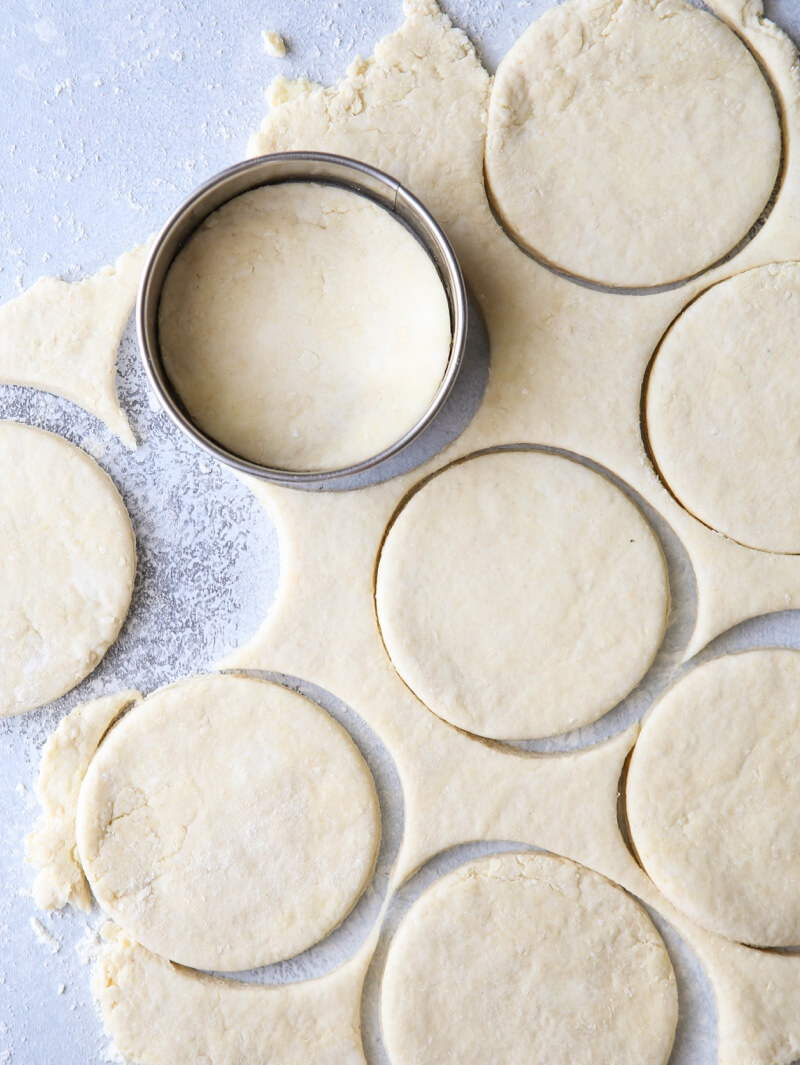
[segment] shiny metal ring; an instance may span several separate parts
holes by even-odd
[[[358,474],[389,459],[421,434],[441,409],[451,391],[461,367],[466,343],[468,309],[464,281],[456,256],[444,232],[424,205],[394,178],[364,163],[337,155],[313,152],[287,152],[258,157],[224,170],[193,192],[168,220],[156,238],[145,265],[138,294],[136,315],[140,350],[147,376],[160,402],[172,421],[207,453],[237,470],[285,486],[300,486]],[[165,372],[159,344],[158,311],[163,285],[170,266],[183,245],[210,214],[242,193],[257,187],[289,181],[312,181],[340,186],[369,198],[394,213],[423,245],[436,267],[447,296],[451,321],[451,345],[444,376],[426,412],[403,436],[381,452],[361,462],[342,468],[296,472],[254,463],[232,453],[201,431],[194,423]]]

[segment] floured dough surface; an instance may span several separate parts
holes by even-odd
[[[122,499],[107,474],[86,454],[56,434],[4,420],[0,424],[0,468],[3,478],[0,504],[0,715],[9,715],[42,706],[73,688],[95,667],[117,635],[129,608],[135,572],[135,543],[130,521]]]
[[[450,318],[446,294],[433,263],[419,243],[391,213],[361,195],[333,186],[304,182],[266,186],[243,194],[213,213],[180,251],[166,278],[159,314],[160,342],[166,371],[196,424],[230,451],[260,464],[297,471],[341,468],[372,457],[401,438],[426,412],[444,375],[450,348]]]
[[[75,837],[75,818],[80,787],[91,760],[105,732],[126,707],[142,698],[138,691],[123,691],[78,706],[63,718],[44,746],[36,792],[41,808],[41,815],[34,829],[26,838],[25,859],[39,869],[32,891],[36,905],[44,909],[61,908],[69,904],[88,912],[91,908],[91,896],[79,859]]]
[[[403,921],[391,945],[384,975],[381,1012],[385,1039],[392,1065],[484,1065],[488,1062],[525,1065],[533,1060],[551,1065],[664,1065],[670,1054],[677,1021],[677,991],[668,952],[646,914],[631,897],[603,877],[563,858],[528,853],[503,855],[473,862],[440,880],[417,901]]]
[[[792,650],[756,650],[707,662],[680,680],[650,713],[634,751],[627,780],[627,811],[632,838],[643,865],[664,895],[702,927],[736,940],[759,946],[800,946],[800,826],[796,817],[800,802],[800,653]]]
[[[662,477],[681,503],[704,523],[743,544],[766,551],[800,553],[800,437],[793,429],[800,406],[800,375],[798,371],[798,337],[800,333],[800,264],[792,262],[759,267],[725,280],[706,291],[677,318],[660,345],[649,378],[646,397],[647,430],[652,454]]]
[[[505,226],[538,257],[575,275],[616,287],[654,286],[686,278],[714,264],[744,238],[769,200],[780,167],[781,132],[769,87],[747,48],[722,21],[682,0],[575,0],[547,12],[529,28],[500,63],[491,97],[485,164],[489,191]]]
[[[194,678],[151,695],[110,732],[90,766],[80,790],[76,823],[78,850],[91,888],[102,908],[142,945],[170,960],[202,969],[243,970],[295,955],[321,939],[344,919],[362,892],[372,872],[380,839],[380,819],[374,783],[364,760],[347,733],[313,703],[284,688],[258,679],[222,675]]]
[[[0,382],[39,388],[63,396],[101,419],[129,447],[135,447],[136,441],[118,401],[116,389],[116,358],[123,331],[132,311],[147,246],[142,244],[120,257],[113,266],[107,266],[91,277],[71,284],[53,276],[40,278],[30,289],[0,307]]]
[[[638,509],[608,480],[570,459],[530,451],[510,451],[476,456],[446,468],[410,497],[391,526],[380,555],[376,584],[377,613],[385,645],[401,677],[426,705],[445,721],[479,735],[503,739],[519,739],[568,731],[597,719],[635,686],[655,656],[664,631],[669,601],[667,571],[658,541]]]

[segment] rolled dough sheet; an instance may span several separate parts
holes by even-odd
[[[26,860],[38,869],[33,891],[36,904],[43,909],[57,909],[70,904],[86,912],[91,911],[91,895],[78,855],[75,837],[75,820],[79,790],[90,762],[107,730],[126,708],[142,698],[138,691],[123,691],[78,706],[64,717],[43,748],[36,793],[41,809],[41,815],[34,829],[26,839]]]
[[[726,628],[761,611],[781,609],[800,592],[800,565],[795,558],[752,551],[712,533],[679,507],[655,477],[642,445],[639,415],[643,375],[657,343],[680,309],[705,287],[729,273],[797,254],[800,227],[794,196],[800,174],[790,134],[782,192],[763,228],[730,264],[674,291],[643,296],[594,291],[557,276],[521,253],[497,227],[486,199],[482,169],[489,80],[464,35],[453,29],[431,1],[408,3],[406,23],[379,43],[371,60],[357,60],[341,83],[329,89],[303,82],[277,84],[276,106],[250,144],[250,153],[307,148],[343,152],[393,172],[428,204],[448,232],[487,321],[491,345],[491,371],[486,397],[469,427],[447,453],[428,465],[429,472],[482,447],[532,441],[585,455],[618,474],[665,517],[689,553],[697,585],[697,624],[685,653],[688,657]],[[310,679],[336,693],[366,718],[390,749],[403,783],[407,829],[397,871],[398,881],[447,846],[474,839],[518,840],[566,855],[614,879],[665,915],[696,953],[714,986],[719,1026],[719,1061],[724,1065],[791,1063],[800,1053],[800,959],[754,951],[703,931],[670,905],[635,864],[622,841],[615,818],[618,782],[609,764],[632,734],[576,755],[526,757],[486,745],[453,730],[422,707],[393,671],[377,631],[368,558],[377,560],[382,537],[400,502],[426,470],[360,492],[306,495],[254,484],[278,527],[284,555],[278,599],[260,633],[229,660],[235,666],[277,669]],[[771,73],[789,131],[799,128],[794,46],[750,4],[720,0],[713,8],[727,18]],[[595,775],[602,763],[609,772],[604,789]]]
[[[382,981],[381,1012],[385,1042],[392,1065],[481,1065],[491,1061],[522,1065],[533,1061],[555,1065],[664,1065],[671,1053],[678,1016],[677,987],[666,947],[642,908],[624,891],[601,876],[564,859],[544,854],[513,853],[472,862],[436,882],[412,907],[392,940]]]
[[[800,780],[796,771],[800,755],[800,651],[785,650],[755,650],[706,662],[677,682],[648,715],[631,760],[627,781],[626,804],[632,838],[646,870],[664,895],[700,925],[729,938],[759,946],[800,946],[800,899],[796,888],[800,877]]]
[[[141,944],[168,959],[200,969],[240,970],[258,967],[302,952],[337,926],[357,901],[373,872],[380,835],[380,818],[374,781],[360,753],[345,731],[314,704],[288,689],[253,678],[226,675],[192,678],[151,695],[110,731],[90,765],[79,791],[75,832],[81,863],[99,905]]]
[[[553,275],[517,250],[497,226],[486,202],[482,173],[489,80],[464,34],[453,28],[431,0],[408,2],[406,24],[377,44],[373,58],[355,62],[344,80],[332,88],[280,81],[272,94],[277,106],[252,142],[251,152],[313,148],[356,156],[394,173],[431,208],[447,230],[486,318],[491,338],[491,374],[485,400],[471,425],[449,452],[428,465],[428,472],[476,449],[500,443],[539,442],[586,455],[626,480],[666,517],[692,557],[698,589],[698,621],[687,656],[730,625],[759,611],[779,609],[800,591],[799,560],[741,548],[706,529],[672,500],[647,464],[639,429],[639,404],[644,370],[660,338],[686,301],[724,274],[721,269],[676,291],[644,297],[590,291]],[[719,1065],[787,1065],[800,1055],[800,959],[757,951],[704,931],[671,905],[636,864],[619,833],[616,814],[621,771],[635,738],[635,728],[580,754],[526,755],[468,737],[431,714],[402,683],[383,649],[375,618],[373,572],[382,537],[401,500],[426,470],[360,492],[300,494],[253,485],[278,525],[283,554],[279,597],[262,632],[233,657],[239,666],[274,669],[310,680],[335,693],[365,719],[389,751],[402,781],[406,833],[392,880],[396,886],[436,853],[471,840],[514,840],[564,855],[620,883],[669,921],[695,953],[713,985],[719,1021]],[[106,1024],[122,1052],[149,1065],[174,1065],[175,1060],[255,1061],[285,1052],[287,1062],[363,1061],[358,1035],[360,992],[373,944],[366,944],[346,966],[317,980],[289,987],[245,988],[175,968],[119,935],[103,952],[94,983]],[[763,229],[727,269],[738,270],[798,254],[800,223],[795,205],[799,169],[791,132],[798,129],[797,85],[793,77],[794,49],[751,2],[713,0],[771,72],[789,132],[783,191]],[[307,1053],[296,1052],[320,1015],[343,1050],[309,1038]],[[282,1020],[264,1024],[263,1010]]]
[[[0,468],[4,472],[0,505],[0,717],[36,708],[67,692],[92,671],[117,636],[128,610],[134,582],[136,554],[134,536],[125,506],[110,478],[88,455],[57,435],[8,420],[0,423]]]
[[[159,313],[159,336],[166,371],[197,426],[227,449],[254,462],[283,469],[320,470],[346,467],[374,456],[401,438],[425,414],[443,377],[450,352],[451,330],[447,297],[434,264],[417,239],[387,210],[350,190],[309,182],[265,186],[243,194],[214,212],[182,248],[166,277]]]
[[[597,473],[560,456],[521,451],[483,454],[444,469],[405,502],[389,529],[380,554],[376,582],[377,615],[386,648],[401,677],[432,711],[456,726],[485,737],[521,739],[569,731],[593,721],[616,704],[636,685],[654,658],[664,633],[669,604],[667,571],[659,543],[642,515],[623,493]]]
[[[499,64],[490,102],[485,171],[494,206],[507,229],[538,257],[568,272],[607,285],[627,287],[661,285],[692,276],[719,260],[744,238],[770,199],[781,162],[781,129],[768,85],[744,43],[718,19],[683,0],[576,0],[548,11],[531,26]]]
[[[655,463],[668,486],[687,509],[711,527],[737,541],[765,551],[800,553],[800,438],[794,429],[800,404],[800,375],[797,371],[797,339],[800,334],[800,263],[779,263],[759,267],[719,283],[700,296],[672,324],[657,351],[646,389],[646,430]]]
[[[129,447],[136,447],[136,441],[116,395],[116,359],[121,337],[132,310],[147,248],[141,244],[89,279],[71,283],[52,277],[42,277],[29,290],[0,307],[0,382],[37,388],[59,395],[75,403],[100,419]]]

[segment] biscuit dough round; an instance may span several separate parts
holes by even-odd
[[[759,946],[800,946],[800,816],[800,653],[793,650],[756,650],[708,661],[685,676],[664,696],[647,718],[632,756],[626,786],[627,815],[632,839],[644,868],[666,897],[700,926],[733,940]]]
[[[365,888],[375,864],[380,835],[379,807],[372,775],[346,730],[304,697],[272,683],[251,678],[221,675],[193,678],[149,696],[112,729],[90,765],[79,794],[76,835],[81,862],[97,902],[124,930],[148,949],[175,962],[203,969],[244,970],[294,956],[323,938],[345,918]]]
[[[448,301],[435,266],[421,244],[389,211],[353,191],[317,183],[287,183],[262,187],[243,194],[214,212],[183,247],[167,274],[159,311],[160,344],[167,373],[196,425],[229,450],[254,462],[295,471],[341,468],[372,457],[400,439],[425,414],[444,375],[450,351],[451,329]]]
[[[490,196],[506,228],[539,258],[568,272],[609,286],[644,287],[679,281],[700,272],[722,258],[744,238],[770,199],[781,165],[781,131],[770,88],[746,46],[720,19],[681,0],[576,0],[548,11],[527,30],[499,65],[490,102],[485,170]]]
[[[0,426],[0,467],[3,479],[0,506],[0,716],[37,708],[66,693],[92,671],[116,637],[128,612],[134,582],[136,554],[134,536],[125,506],[111,479],[88,455],[58,435],[15,422],[1,421]]]
[[[800,375],[797,370],[797,345],[800,332],[800,264],[792,262],[758,267],[711,287],[684,311],[668,330],[657,352],[648,381],[645,408],[650,449],[661,476],[683,506],[707,525],[747,546],[774,552],[800,553],[800,435],[792,430],[800,404]]]
[[[521,739],[562,733],[594,721],[618,703],[641,679],[655,656],[664,632],[669,605],[668,577],[660,544],[641,513],[625,495],[602,476],[567,458],[531,451],[508,451],[475,456],[445,468],[406,501],[388,533],[379,560],[376,584],[377,613],[386,648],[401,677],[429,709],[453,725],[479,735],[499,739]]]
[[[543,854],[514,853],[475,861],[442,878],[417,901],[402,922],[389,950],[382,988],[381,1016],[386,1045],[393,1065],[484,1065],[488,1062],[523,1065],[535,1061],[553,1065],[663,1065],[669,1057],[677,1023],[677,995],[674,974],[665,946],[643,909],[620,888],[598,874],[565,859]]]

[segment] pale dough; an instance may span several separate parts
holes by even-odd
[[[139,691],[123,691],[78,706],[65,717],[43,747],[36,793],[41,809],[41,815],[34,829],[25,840],[26,860],[38,869],[33,891],[35,903],[42,909],[61,908],[69,904],[88,912],[91,908],[91,895],[78,857],[75,836],[75,818],[80,785],[101,740],[113,721],[129,706],[141,698]]]
[[[627,781],[627,812],[632,838],[644,867],[667,898],[703,927],[726,937],[759,946],[800,946],[800,824],[797,817],[800,799],[800,653],[793,650],[757,650],[707,662],[681,679],[649,714],[634,750]]]
[[[620,883],[676,929],[709,977],[715,997],[720,1065],[786,1065],[800,1058],[800,957],[750,949],[702,930],[670,904],[633,860],[617,828],[617,794],[622,769],[637,728],[568,756],[524,756],[474,739],[442,722],[419,703],[391,666],[377,632],[372,566],[393,513],[414,483],[449,459],[496,443],[539,442],[585,454],[622,477],[668,520],[688,551],[697,581],[698,615],[687,656],[744,616],[780,608],[800,593],[800,559],[750,551],[706,529],[664,492],[646,460],[639,433],[639,403],[644,369],[666,327],[693,295],[722,276],[722,270],[675,291],[641,297],[589,291],[551,273],[515,248],[492,218],[485,199],[482,169],[489,78],[466,37],[428,0],[407,0],[405,23],[377,44],[373,57],[355,60],[344,78],[331,87],[279,80],[271,94],[277,105],[251,143],[250,153],[307,149],[342,152],[394,173],[426,203],[448,230],[491,336],[491,373],[485,398],[471,425],[446,455],[396,480],[356,493],[297,493],[250,482],[277,524],[282,550],[279,596],[262,630],[229,660],[239,668],[270,668],[305,678],[339,695],[362,717],[395,763],[402,785],[405,829],[389,892],[433,855],[472,840],[516,840],[566,855]],[[260,988],[203,976],[159,959],[115,930],[92,979],[106,1025],[121,1051],[147,1065],[205,1062],[228,1065],[366,1062],[360,1045],[361,987],[379,929],[348,965],[301,984]],[[800,155],[792,152],[800,122],[794,48],[751,0],[710,0],[763,61],[777,87],[789,136],[785,187],[764,227],[735,261],[736,270],[798,255],[800,222],[797,212]]]
[[[261,35],[264,50],[267,55],[273,58],[283,58],[286,54],[286,45],[284,39],[277,31],[271,30],[262,30]]]
[[[381,1010],[383,1032],[392,1065],[530,1065],[663,1065],[669,1057],[677,1024],[678,1004],[675,978],[666,948],[643,909],[621,889],[598,874],[557,856],[514,853],[473,862],[441,879],[412,906],[391,943],[383,979]]]
[[[359,994],[364,967],[358,963],[343,967],[322,981],[304,981],[274,987],[217,978],[175,965],[145,950],[110,923],[103,930],[108,938],[92,977],[92,990],[118,1047],[128,1060],[147,1065],[364,1065],[359,1028]]]
[[[0,468],[4,472],[0,505],[0,717],[40,707],[75,687],[96,665],[116,637],[128,611],[135,573],[135,541],[127,511],[110,478],[88,455],[57,435],[12,421],[0,421]]]
[[[180,251],[166,278],[159,313],[159,335],[165,369],[195,423],[230,451],[258,463],[290,470],[320,470],[345,467],[369,458],[399,440],[426,412],[443,377],[449,355],[451,332],[447,297],[432,260],[420,244],[391,213],[366,198],[338,187],[307,182],[266,186],[243,194],[213,213]]]
[[[317,942],[341,922],[360,896],[374,869],[380,835],[380,819],[374,783],[365,762],[346,732],[314,704],[283,687],[252,678],[225,675],[194,678],[153,694],[111,730],[88,769],[79,793],[76,832],[81,862],[94,895],[102,908],[145,947],[171,960],[201,969],[243,970],[290,957]]]
[[[652,286],[677,281],[711,266],[745,237],[770,198],[781,160],[781,131],[769,87],[745,45],[720,20],[682,0],[577,0],[546,12],[516,43],[500,64],[490,102],[485,171],[493,202],[508,229],[542,259],[575,275],[613,286]]]
[[[520,451],[482,455],[448,467],[411,496],[390,528],[381,552],[376,579],[377,614],[386,647],[401,677],[429,708],[449,723],[482,736],[504,739],[539,737],[575,729],[599,718],[635,686],[655,657],[664,632],[669,604],[667,571],[659,543],[641,514],[622,492],[598,474],[560,456]]]
[[[800,404],[800,376],[797,365],[798,337],[800,333],[800,263],[763,265],[715,285],[690,305],[670,328],[658,350],[649,379],[646,395],[647,432],[655,463],[669,488],[686,508],[709,526],[741,543],[766,551],[800,553],[800,437],[794,429]]]
[[[71,283],[52,277],[42,277],[29,290],[0,307],[0,382],[43,389],[72,401],[102,420],[129,447],[135,447],[136,442],[116,394],[116,359],[121,337],[133,307],[147,247],[142,245],[121,256],[114,265],[105,267],[91,278]]]

